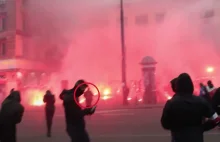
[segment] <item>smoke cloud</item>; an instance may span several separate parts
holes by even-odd
[[[92,82],[107,82],[113,80],[121,80],[121,47],[120,38],[119,9],[118,2],[114,7],[112,2],[110,7],[104,0],[96,3],[91,2],[68,0],[63,1],[59,0],[30,0],[28,3],[28,10],[29,28],[34,38],[34,45],[39,47],[38,49],[44,51],[44,46],[51,46],[49,52],[56,51],[54,58],[58,58],[62,65],[58,67],[60,79],[68,79],[72,82],[82,78]],[[125,14],[128,19],[125,29],[126,48],[127,58],[127,74],[128,80],[141,80],[141,66],[139,63],[144,56],[153,56],[158,63],[157,66],[157,79],[164,84],[177,75],[182,72],[188,72],[195,78],[207,75],[205,68],[208,66],[214,66],[217,71],[219,61],[219,57],[217,47],[219,46],[218,33],[219,22],[216,17],[209,18],[205,19],[201,18],[205,11],[213,8],[213,1],[186,2],[188,4],[173,4],[165,11],[165,17],[163,22],[159,24],[154,21],[155,13],[151,12],[149,14],[151,18],[147,26],[138,27],[135,23],[135,9],[131,10],[133,5],[129,3],[129,8],[125,9]],[[151,6],[155,8],[158,3],[154,2]],[[161,12],[165,9],[161,7]],[[165,5],[169,7],[169,3]],[[136,10],[138,15],[138,8]]]

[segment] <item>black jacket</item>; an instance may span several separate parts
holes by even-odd
[[[5,141],[16,142],[16,124],[20,123],[22,120],[23,115],[24,111],[24,107],[20,104],[20,94],[18,91],[14,91],[3,101],[1,110],[0,115],[0,136],[2,141]]]
[[[87,109],[81,109],[81,107],[77,105],[77,104],[74,100],[74,91],[76,87],[70,90],[63,90],[61,94],[60,95],[60,99],[64,100],[63,101],[63,103],[65,114],[66,123],[67,131],[73,131],[75,130],[80,131],[84,131],[85,129],[85,125],[84,116],[89,114],[90,113],[89,111],[91,110]],[[79,97],[83,92],[77,90],[76,93],[76,97]]]
[[[46,108],[49,109],[54,109],[55,107],[54,103],[55,105],[55,96],[50,93],[46,93],[44,96],[43,100],[46,105]]]
[[[220,88],[218,88],[215,93],[213,97],[212,98],[211,103],[212,101],[212,105],[215,110],[219,115],[220,113]]]
[[[208,118],[212,117],[215,112],[213,110],[211,106],[207,101],[202,98],[198,96],[194,96],[193,94],[193,90],[194,90],[192,81],[188,74],[183,73],[179,76],[176,84],[177,92],[172,99],[167,101],[163,110],[163,115],[162,113],[161,121],[162,127],[171,131],[173,139],[176,142],[203,142],[203,132],[212,128],[216,126],[216,124],[212,121],[211,120],[205,123],[203,123],[204,118]]]

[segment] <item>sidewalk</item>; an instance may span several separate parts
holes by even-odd
[[[140,104],[136,106],[134,105],[122,106],[124,105],[99,105],[97,106],[97,110],[110,110],[125,109],[146,109],[159,108],[163,108],[164,104],[151,104],[153,105],[149,104],[149,105]],[[44,106],[29,106],[24,109],[27,111],[44,111]],[[56,107],[56,111],[63,111],[63,107],[62,104],[57,104]]]
[[[122,105],[112,106],[100,106],[98,110],[102,110],[115,109],[144,109],[159,108],[163,108],[164,104],[150,104],[146,105],[142,104],[140,105],[135,105],[137,106],[133,105],[123,106]]]

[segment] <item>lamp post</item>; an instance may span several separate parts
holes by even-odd
[[[120,0],[120,18],[121,34],[121,46],[122,62],[122,76],[123,92],[123,104],[127,104],[127,95],[128,97],[127,90],[126,74],[126,52],[125,45],[124,30],[124,13],[123,0]]]

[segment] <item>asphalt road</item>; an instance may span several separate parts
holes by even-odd
[[[90,135],[92,142],[147,142],[145,141],[154,142],[170,142],[170,137],[169,132],[162,129],[160,125],[161,108],[152,108],[150,109],[132,109],[110,110],[97,110],[96,114],[90,117],[86,117],[87,125],[87,129]],[[18,142],[66,142],[70,141],[68,137],[65,132],[64,116],[62,111],[57,111],[55,115],[53,129],[53,133],[52,138],[46,138],[46,132],[45,125],[43,107],[40,111],[33,111],[29,110],[25,113],[23,121],[18,127]],[[210,142],[217,142],[220,138],[220,131],[216,129],[205,134],[205,141]]]

